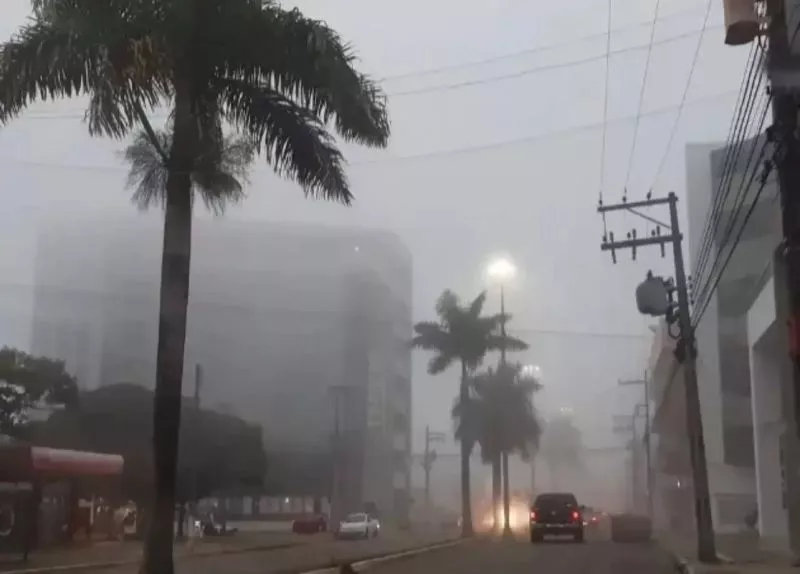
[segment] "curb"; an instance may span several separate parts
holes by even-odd
[[[456,539],[437,543],[425,546],[359,560],[352,562],[344,562],[331,566],[300,571],[298,574],[339,574],[343,567],[349,567],[352,571],[361,572],[367,570],[373,566],[386,562],[408,558],[425,553],[458,545],[471,539]]]
[[[112,561],[80,563],[74,564],[27,568],[4,570],[0,569],[0,574],[52,574],[69,572],[98,570],[116,568],[138,564],[142,561],[140,556],[135,559],[131,559]],[[192,559],[204,559],[222,555],[241,554],[252,552],[264,552],[289,548],[300,544],[296,542],[235,548],[223,549],[217,552],[200,552],[173,557],[175,562]]]

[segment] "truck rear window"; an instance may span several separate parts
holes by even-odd
[[[535,499],[534,506],[535,508],[546,511],[551,510],[555,510],[567,508],[577,508],[577,501],[573,494],[548,494],[539,496]]]

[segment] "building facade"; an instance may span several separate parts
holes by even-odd
[[[271,495],[331,495],[337,483],[347,486],[335,496],[347,509],[374,503],[382,513],[402,515],[408,503],[411,411],[411,356],[407,341],[411,331],[411,257],[400,240],[386,232],[305,225],[251,223],[216,220],[195,222],[184,376],[185,394],[193,394],[196,365],[202,374],[201,405],[226,410],[262,426],[270,464],[266,483]],[[86,389],[124,381],[153,386],[157,345],[161,227],[157,219],[133,218],[116,221],[55,222],[38,238],[31,352],[63,359]]]
[[[755,517],[763,545],[775,548],[789,548],[786,449],[797,440],[787,434],[786,393],[786,368],[787,346],[777,326],[775,254],[781,239],[780,209],[776,182],[769,179],[759,195],[759,185],[748,185],[753,166],[749,159],[763,143],[762,136],[745,141],[739,150],[729,155],[727,148],[713,145],[689,145],[686,152],[687,182],[688,246],[691,273],[695,284],[692,313],[698,349],[697,370],[714,525],[718,532],[748,529],[748,518]],[[674,344],[663,326],[654,339],[650,362],[656,413],[653,425],[658,437],[657,459],[659,463],[656,482],[662,510],[661,520],[669,525],[676,508],[690,509],[691,475],[686,437],[685,389],[682,370],[673,357]],[[674,497],[679,483],[688,485],[683,503]],[[721,203],[716,200],[718,193],[730,186],[730,191]]]

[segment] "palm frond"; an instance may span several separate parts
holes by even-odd
[[[445,331],[439,323],[427,322],[419,322],[414,325],[414,330],[416,334],[412,339],[411,346],[415,348],[438,351],[445,350],[450,344],[450,334]]]
[[[128,132],[135,123],[135,101],[153,105],[171,93],[170,80],[164,65],[165,54],[161,45],[145,32],[140,22],[127,21],[122,28],[119,16],[95,27],[89,25],[100,17],[90,12],[82,22],[74,12],[60,17],[61,1],[49,5],[41,4],[41,9],[49,12],[48,18],[43,16],[20,28],[11,40],[0,46],[0,122],[18,115],[30,102],[88,94],[92,97],[87,115],[92,132],[120,137]],[[73,1],[85,8],[90,3]],[[109,14],[108,9],[101,9],[100,14]]]
[[[245,196],[242,182],[247,180],[248,169],[253,159],[253,149],[248,140],[234,136],[227,136],[217,143],[221,150],[208,153],[217,158],[213,161],[201,157],[196,161],[197,166],[191,175],[193,196],[198,196],[208,209],[215,213],[221,213],[227,205],[240,201]],[[166,189],[169,170],[159,151],[171,149],[172,137],[171,133],[164,131],[155,132],[156,142],[143,130],[125,150],[124,157],[130,167],[127,182],[128,187],[134,190],[132,199],[140,208],[145,209],[156,206],[163,207],[166,200]]]
[[[483,291],[471,302],[468,309],[468,313],[473,317],[476,318],[480,317],[487,298],[487,292]]]
[[[430,375],[436,375],[441,373],[448,369],[456,359],[456,357],[452,355],[442,353],[438,353],[428,362],[427,371]]]
[[[223,56],[231,78],[243,79],[251,83],[261,81],[307,108],[325,124],[332,122],[337,132],[347,140],[375,147],[386,147],[390,133],[386,96],[374,81],[354,68],[356,59],[352,49],[324,22],[306,17],[298,9],[286,10],[276,3],[269,2],[252,11],[241,10],[234,14],[232,10],[225,27],[235,30],[235,43],[228,42]]]
[[[504,348],[507,351],[523,351],[529,349],[529,345],[524,341],[513,336],[497,334],[494,334],[487,336],[486,343],[488,350],[500,350]]]
[[[249,136],[276,172],[280,175],[297,181],[307,195],[350,204],[352,196],[344,169],[344,159],[333,138],[317,118],[307,109],[268,87],[255,85],[236,80],[220,80],[217,84],[225,117]]]

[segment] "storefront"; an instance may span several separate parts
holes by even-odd
[[[32,549],[73,542],[78,535],[90,540],[100,501],[108,503],[117,499],[123,467],[122,456],[32,446],[22,443],[0,444],[0,552],[26,554]]]

